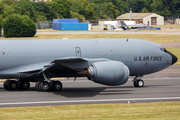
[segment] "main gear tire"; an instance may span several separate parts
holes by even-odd
[[[8,91],[9,90],[16,90],[18,85],[17,86],[17,82],[13,80],[10,80],[7,84]]]
[[[53,81],[52,86],[52,90],[55,91],[61,91],[63,86],[62,87],[62,83],[59,81]]]
[[[50,89],[50,84],[46,81],[44,81],[40,83],[40,87],[41,91],[49,91]]]

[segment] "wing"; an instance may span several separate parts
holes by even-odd
[[[52,77],[53,76],[57,77],[60,76],[75,76],[73,75],[77,74],[78,71],[82,71],[83,70],[87,67],[89,66],[88,61],[88,60],[81,58],[74,57],[70,57],[68,58],[64,58],[56,59],[51,62],[47,65],[43,66],[43,68],[37,73],[36,74],[38,75],[42,73],[43,72],[53,73]]]
[[[42,77],[41,73],[44,72],[48,73],[49,76],[47,77],[52,77],[67,76],[71,77],[72,76],[77,75],[77,72],[81,71],[88,67],[91,63],[101,61],[108,61],[109,59],[100,58],[98,59],[90,59],[74,57],[64,57],[66,58],[61,58],[53,60],[50,62],[45,62],[30,64],[25,66],[21,66],[14,68],[5,70],[0,72],[1,75],[8,76],[12,76],[13,79],[16,76],[21,76],[21,78],[34,77]]]
[[[109,59],[99,58],[101,59],[88,59],[84,58],[72,57],[65,57],[67,58],[63,58],[57,59],[53,61],[48,65],[44,66],[44,68],[37,74],[41,74],[43,72],[47,72],[45,71],[50,72],[58,74],[53,76],[73,76],[73,77],[78,75],[77,72],[82,71],[86,68],[90,66],[92,64],[90,63],[101,61],[109,61]]]

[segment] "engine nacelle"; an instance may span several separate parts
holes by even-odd
[[[130,72],[129,71],[128,67],[126,66],[121,62],[115,61],[105,61],[101,62],[96,62],[91,64],[91,66],[90,66],[84,71],[79,74],[83,74],[89,78],[87,79],[94,81],[94,82],[106,85],[120,85],[126,83],[129,77]]]

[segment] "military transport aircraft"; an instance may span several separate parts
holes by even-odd
[[[50,78],[59,77],[86,77],[90,80],[94,82],[106,85],[120,85],[125,84],[130,76],[136,76],[133,80],[135,87],[143,87],[145,83],[141,79],[142,75],[150,74],[164,69],[172,65],[177,61],[177,57],[171,53],[167,51],[164,47],[158,44],[151,42],[143,40],[135,39],[70,39],[68,40],[63,39],[59,40],[0,40],[0,79],[7,79],[4,83],[4,88],[7,90],[14,90],[18,89],[23,90],[28,90],[30,86],[30,82],[36,82],[35,88],[39,91],[60,91],[62,88],[62,83],[59,81],[54,81]]]

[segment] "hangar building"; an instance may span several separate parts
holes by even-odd
[[[180,18],[176,19],[175,18],[176,24],[180,24],[180,19],[178,19]]]
[[[141,24],[139,23],[150,25],[164,25],[164,17],[155,13],[132,13],[132,21],[136,21],[137,24]],[[122,15],[117,17],[116,20],[116,21],[120,20],[121,21],[130,21],[130,13],[126,13]]]

